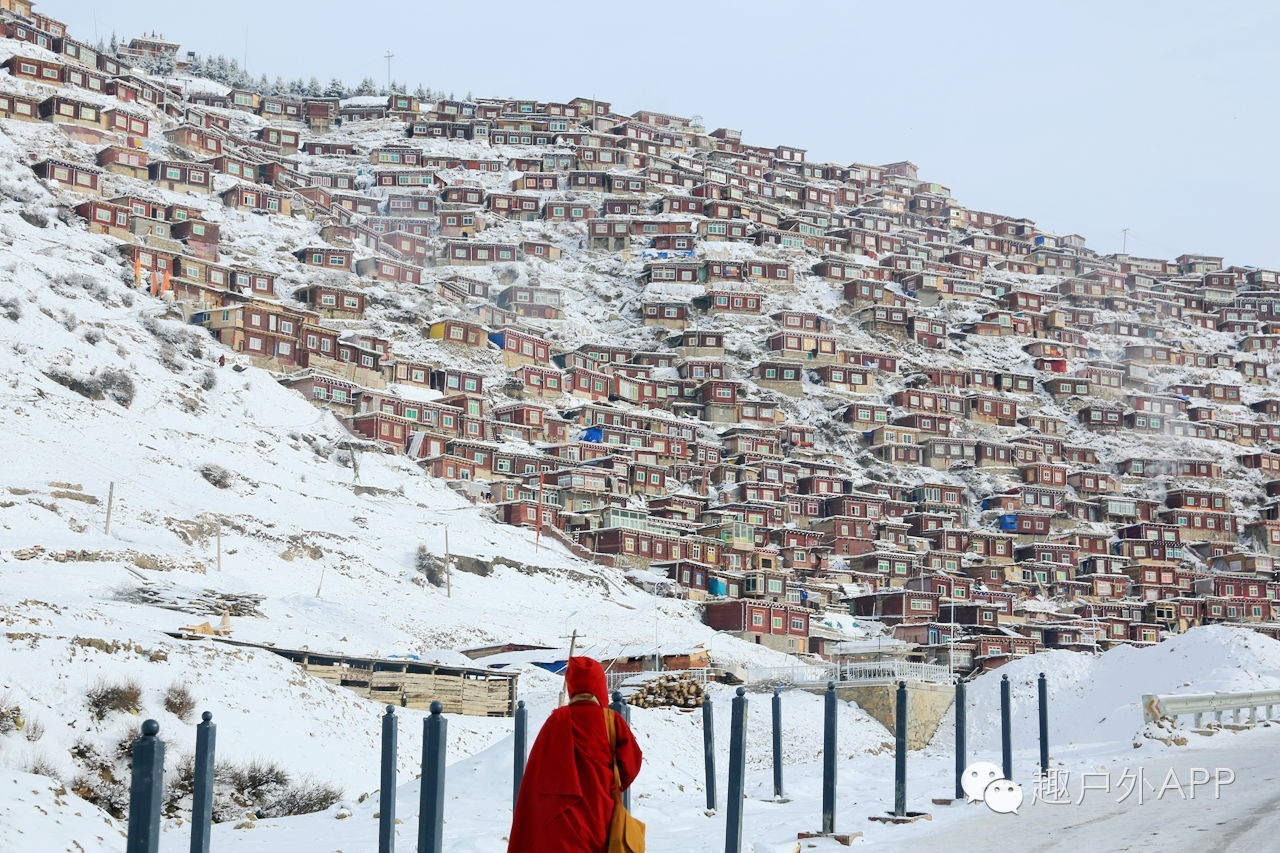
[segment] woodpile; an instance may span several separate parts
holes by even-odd
[[[633,694],[627,700],[629,704],[639,707],[648,708],[674,707],[683,708],[693,708],[702,706],[704,699],[704,686],[685,673],[671,673],[647,681]]]

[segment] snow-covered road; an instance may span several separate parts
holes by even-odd
[[[1117,761],[1097,767],[1099,774],[1086,779],[1076,772],[1069,774],[1065,788],[1071,803],[1028,802],[1017,815],[999,815],[982,805],[935,806],[936,823],[910,834],[910,841],[943,841],[951,851],[1051,851],[1073,849],[1099,851],[1152,850],[1167,851],[1246,850],[1272,850],[1280,831],[1280,768],[1274,758],[1280,748],[1280,726],[1243,733],[1221,733],[1209,738],[1193,736],[1192,747],[1181,751],[1163,751],[1136,762]],[[1143,801],[1139,803],[1133,780],[1143,779]],[[1197,786],[1191,799],[1189,782],[1197,770],[1196,781],[1210,780]],[[956,821],[946,819],[958,809],[972,813]],[[1220,769],[1222,782],[1215,797],[1214,773]],[[876,839],[896,847],[890,836],[879,833]],[[1111,792],[1100,790],[1109,771]],[[1081,787],[1087,783],[1092,788],[1081,795]],[[1167,785],[1162,797],[1155,794]]]

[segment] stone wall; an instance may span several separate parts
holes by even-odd
[[[908,717],[907,743],[910,750],[921,749],[931,740],[947,710],[954,700],[954,687],[950,685],[907,681]],[[897,683],[860,686],[854,685],[837,686],[837,694],[842,699],[855,702],[871,716],[882,723],[892,736],[895,731],[896,721],[896,695]]]

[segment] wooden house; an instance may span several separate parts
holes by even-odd
[[[209,193],[212,189],[212,170],[208,164],[187,161],[165,160],[152,160],[148,165],[148,173],[150,181],[168,190],[182,192]]]
[[[96,195],[102,192],[101,182],[103,171],[95,167],[67,160],[45,159],[31,166],[36,175],[47,182],[51,187]]]

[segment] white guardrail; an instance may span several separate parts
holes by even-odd
[[[1224,713],[1229,712],[1233,714],[1232,723],[1238,725],[1242,724],[1242,713],[1248,712],[1247,725],[1255,725],[1259,720],[1259,709],[1264,709],[1262,720],[1275,720],[1273,710],[1280,707],[1280,690],[1268,690],[1228,693],[1186,694],[1174,695],[1143,694],[1142,698],[1144,721],[1150,723],[1163,718],[1171,719],[1176,723],[1180,716],[1193,715],[1195,727],[1201,727],[1204,714],[1213,714],[1215,722],[1221,723]]]

